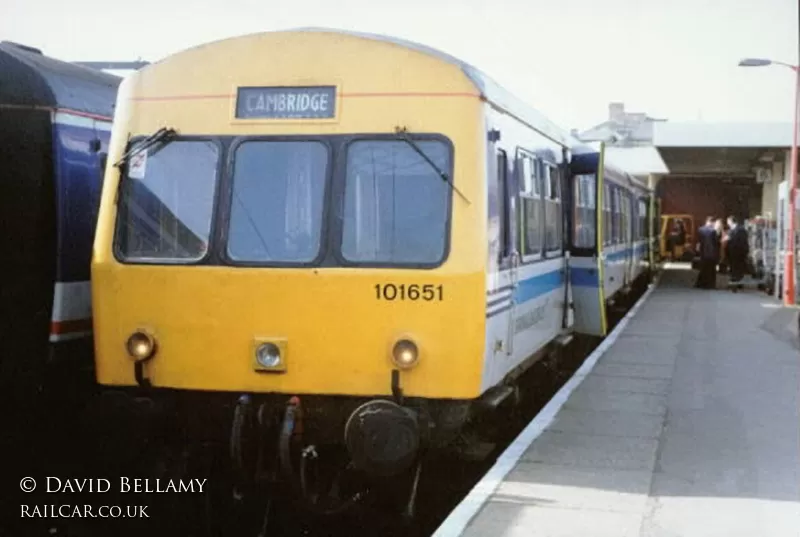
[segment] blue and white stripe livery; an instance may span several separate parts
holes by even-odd
[[[486,104],[487,132],[502,132],[501,139],[487,142],[488,251],[486,285],[485,347],[481,391],[500,385],[510,373],[535,357],[561,333],[569,330],[572,315],[564,315],[570,299],[567,281],[567,257],[564,251],[564,232],[563,213],[567,197],[567,178],[568,138],[555,139],[549,129],[537,129]]]

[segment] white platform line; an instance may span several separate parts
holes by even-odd
[[[549,401],[498,458],[494,465],[455,508],[436,530],[432,537],[455,537],[461,535],[471,521],[508,474],[516,465],[522,455],[537,437],[539,437],[552,422],[571,394],[591,371],[597,362],[614,343],[632,318],[649,297],[658,284],[658,278],[617,325],[614,329],[589,356],[571,378]]]

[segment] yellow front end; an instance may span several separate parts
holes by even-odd
[[[432,398],[473,398],[479,396],[484,344],[486,232],[482,103],[475,87],[457,66],[419,52],[384,42],[326,32],[284,32],[231,39],[192,49],[145,68],[123,83],[118,100],[109,163],[117,162],[129,148],[129,138],[147,136],[164,127],[176,130],[177,137],[152,151],[146,166],[167,178],[147,185],[150,192],[170,203],[157,214],[197,214],[194,205],[209,204],[208,234],[197,241],[201,259],[175,260],[162,257],[164,239],[144,239],[128,229],[140,225],[151,233],[169,226],[138,206],[125,209],[125,221],[117,219],[128,197],[123,183],[148,176],[137,156],[127,160],[123,179],[118,168],[110,165],[106,173],[92,263],[92,282],[98,381],[106,385],[135,385],[134,364],[128,338],[138,330],[152,337],[156,348],[141,372],[153,386],[177,389],[299,394],[390,395],[392,369],[400,369],[400,384],[405,395]],[[387,147],[413,164],[416,175],[427,165],[394,131],[405,128],[410,137],[430,135],[440,142],[414,142],[425,150],[448,148],[451,179],[458,191],[447,188],[447,234],[442,261],[422,268],[365,262],[356,265],[342,261],[343,228],[348,225],[348,204],[356,203],[361,222],[353,240],[363,240],[388,208],[369,205],[388,198],[369,193],[378,164],[359,177],[349,171],[347,143],[395,140],[392,146],[361,146],[365,156],[376,147]],[[309,190],[295,186],[304,179],[285,178],[286,192],[266,189],[254,178],[251,190],[238,192],[232,177],[246,169],[235,152],[249,142],[328,141],[324,200],[304,203]],[[335,114],[326,118],[242,117],[241,109],[264,111],[263,95],[252,93],[238,97],[240,88],[305,88],[335,86]],[[299,227],[310,231],[308,211],[321,211],[317,255],[312,261],[276,263],[266,254],[248,257],[252,244],[231,255],[231,242],[240,240],[231,226],[231,217],[251,242],[259,229],[270,241]],[[185,198],[187,179],[173,193],[168,173],[194,174],[197,161],[159,166],[160,160],[179,158],[178,144],[193,137],[206,141],[204,154],[214,154],[215,187],[204,201],[199,175],[194,193]],[[404,370],[392,362],[392,347],[401,339],[414,341],[419,361]],[[270,343],[281,352],[280,365],[266,366],[255,356],[262,343]],[[312,165],[287,160],[286,167],[303,178]],[[256,161],[249,168],[271,182],[276,173]],[[144,251],[149,248],[160,253],[149,258],[126,256],[125,251]],[[347,199],[343,189],[357,180],[359,194]],[[277,198],[288,210],[273,219]],[[393,215],[415,208],[392,206]],[[202,228],[204,224],[186,221],[188,227]],[[383,163],[401,173],[400,164]],[[297,94],[297,101],[315,99]]]

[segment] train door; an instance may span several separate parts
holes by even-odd
[[[603,286],[605,267],[604,241],[605,211],[598,209],[605,206],[603,169],[601,148],[601,153],[575,155],[570,165],[571,171],[570,199],[571,209],[569,273],[569,279],[574,307],[574,319],[573,330],[577,333],[596,336],[604,336],[606,332],[605,301]]]
[[[655,206],[657,202],[654,196],[652,194],[646,198],[647,208],[647,215],[646,232],[648,264],[651,271],[654,270],[655,262],[655,251],[653,238],[655,234],[655,223],[654,219],[656,212],[656,208]]]
[[[623,198],[624,216],[625,222],[624,227],[626,235],[625,240],[626,241],[625,248],[626,252],[625,259],[626,264],[624,277],[626,286],[631,286],[634,272],[634,264],[636,259],[635,244],[635,235],[634,230],[636,218],[633,205],[633,198],[630,192],[623,192]]]
[[[609,183],[608,193],[610,194],[611,204],[612,244],[609,254],[604,257],[604,289],[606,298],[611,298],[617,293],[624,283],[625,251],[625,234],[622,198],[620,188],[612,183]]]
[[[660,264],[663,260],[660,247],[661,243],[660,232],[660,227],[662,207],[661,199],[654,196],[652,204],[654,211],[652,217],[652,229],[650,238],[654,254],[653,255],[655,264]]]
[[[504,149],[496,149],[498,189],[498,197],[500,201],[500,239],[501,243],[500,272],[507,272],[512,295],[511,303],[507,316],[504,347],[508,356],[512,355],[514,350],[516,291],[518,284],[520,258],[517,235],[517,197],[518,189],[514,180],[514,174],[510,173],[508,156]]]
[[[564,258],[564,263],[563,268],[565,276],[564,287],[564,300],[562,314],[562,329],[568,331],[573,327],[574,321],[572,287],[570,284],[570,256],[567,237],[567,233],[570,225],[569,210],[569,203],[570,197],[568,192],[570,188],[568,181],[569,175],[569,171],[567,166],[568,158],[566,150],[564,150],[562,164],[559,169],[559,187],[561,194],[562,203],[560,208],[561,216],[561,226],[560,237]]]
[[[595,243],[595,254],[593,258],[597,260],[598,274],[598,281],[596,315],[598,320],[594,335],[605,336],[607,332],[605,281],[605,269],[607,265],[606,246],[612,243],[613,233],[610,219],[612,212],[610,189],[605,181],[604,166],[605,143],[601,143],[600,159],[597,171],[595,187],[593,195],[596,208],[595,219],[597,230],[597,235]]]
[[[636,230],[636,256],[634,277],[637,278],[651,265],[650,255],[649,232],[649,212],[648,198],[645,196],[636,196],[634,205],[637,209]]]

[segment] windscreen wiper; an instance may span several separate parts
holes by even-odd
[[[132,147],[125,153],[121,157],[113,166],[120,167],[126,163],[134,156],[156,145],[166,143],[177,135],[177,131],[171,128],[162,127],[161,129],[143,139]]]
[[[440,169],[432,159],[418,146],[414,140],[409,137],[406,128],[396,127],[395,131],[401,139],[411,146],[438,174],[444,182],[448,184],[467,204],[472,204],[465,196],[451,181],[447,173]]]

